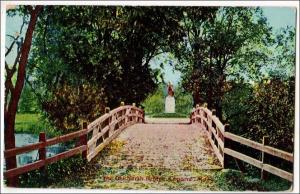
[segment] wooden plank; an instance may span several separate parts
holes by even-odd
[[[128,106],[128,105],[124,106],[121,106],[110,111],[110,114],[115,114],[120,112],[129,107]]]
[[[95,142],[102,136],[110,129],[109,125],[105,126],[101,131],[101,132],[97,134],[97,135],[92,137],[88,142],[88,147],[90,147],[90,145],[91,145]]]
[[[46,164],[54,163],[55,162],[62,159],[70,157],[76,154],[82,153],[83,151],[87,150],[87,146],[86,145],[82,145],[82,146],[77,147],[61,153],[46,159]]]
[[[263,170],[267,171],[273,174],[285,179],[290,181],[293,182],[293,174],[291,173],[278,168],[270,165],[268,164],[263,164]]]
[[[212,119],[215,124],[218,129],[219,127],[219,130],[222,134],[224,137],[224,131],[225,133],[224,128],[224,126],[221,122],[218,117],[214,116],[212,116]]]
[[[8,170],[5,172],[4,173],[4,177],[7,178],[13,177],[24,173],[30,171],[40,168],[46,165],[57,161],[74,155],[83,151],[87,149],[87,147],[86,145],[82,145],[84,146],[77,147],[62,153],[56,155],[50,158],[48,158],[45,160],[39,160],[35,162],[28,164],[24,165],[24,166]]]
[[[46,146],[54,145],[55,144],[65,142],[73,139],[77,137],[82,137],[80,136],[85,135],[87,134],[87,130],[82,130],[74,132],[64,135],[60,136],[50,139],[49,138],[46,142]]]
[[[214,135],[214,137],[217,141],[219,145],[223,152],[224,148],[224,142],[220,139],[222,138],[218,138],[220,137],[218,136],[215,129],[213,128],[210,128],[214,130],[211,130],[213,135]]]
[[[101,130],[101,132],[97,134],[98,135],[92,137],[88,142],[88,147],[90,148],[91,145],[105,134],[109,129],[111,124],[106,126]],[[119,118],[117,119],[119,120],[114,121],[115,123],[116,124],[120,122],[126,118],[126,115],[123,116]]]
[[[277,157],[284,159],[288,161],[293,162],[294,160],[293,154],[282,150],[278,149],[268,146],[263,146],[262,152],[263,150],[264,152]]]
[[[89,124],[88,127],[88,132],[92,131],[94,127],[98,125],[100,123],[104,121],[110,117],[110,114],[105,114],[103,115],[94,121]]]
[[[139,115],[133,114],[129,114],[126,116],[133,117],[138,117],[143,119],[143,117]]]
[[[211,114],[213,113],[208,109],[203,107],[200,107],[199,110],[201,110],[205,112],[210,119],[212,119],[212,120],[220,130],[220,131],[224,136],[224,126],[221,122],[217,116]],[[197,114],[196,117],[197,118],[203,118],[205,117],[201,117],[203,116]]]
[[[209,141],[214,151],[214,152],[221,164],[223,167],[223,155],[222,157],[218,149],[212,140],[213,139],[208,138]]]
[[[288,161],[293,162],[293,154],[268,146],[262,146],[264,145],[256,142],[245,138],[228,132],[225,132],[225,138],[229,139],[250,147],[277,157],[284,159]]]
[[[209,127],[209,130],[213,132],[211,133],[213,134],[215,139],[216,139],[222,150],[224,150],[224,142],[218,137],[216,133],[216,129],[211,126],[212,127]],[[207,120],[203,119],[206,123],[208,126],[209,126],[209,122]],[[203,125],[203,130],[206,130],[204,126]]]
[[[13,177],[24,173],[29,171],[37,169],[45,165],[45,161],[41,160],[38,160],[38,161],[28,164],[24,165],[24,166],[8,170],[5,172],[4,173],[4,177],[7,178]]]
[[[4,156],[5,158],[10,157],[27,152],[43,148],[46,146],[54,145],[55,144],[64,142],[81,136],[87,133],[87,131],[85,130],[81,130],[75,132],[60,136],[50,139],[47,140],[45,145],[43,145],[43,142],[40,142],[17,148],[15,148],[7,150],[4,151]]]
[[[90,161],[91,161],[92,157],[93,158],[106,146],[121,133],[123,129],[124,129],[130,126],[131,124],[129,125],[125,125],[120,128],[116,131],[115,132],[113,135],[106,139],[105,140],[104,142],[103,142],[95,148],[94,152],[89,153],[87,157],[87,160]]]
[[[224,151],[224,153],[233,157],[241,160],[248,163],[261,169],[263,165],[261,161],[258,160],[248,156],[235,151],[227,148],[225,148]]]
[[[7,150],[4,151],[4,157],[6,158],[14,156],[27,152],[39,149],[44,147],[45,146],[43,142],[40,142],[32,144],[26,146],[15,148]]]

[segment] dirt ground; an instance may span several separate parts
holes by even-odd
[[[136,124],[127,128],[89,163],[88,170],[75,177],[73,176],[63,182],[53,185],[54,188],[68,187],[92,189],[119,189],[126,190],[130,189],[145,190],[195,190],[201,191],[218,190],[213,177],[220,171],[221,165],[214,154],[212,148],[207,140],[205,132],[200,130],[196,125],[168,123],[168,124],[157,123],[155,124]]]

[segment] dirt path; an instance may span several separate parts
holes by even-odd
[[[52,187],[66,187],[67,185],[74,186],[74,181],[78,183],[75,188],[130,189],[171,190],[219,190],[214,181],[214,176],[219,172],[220,164],[215,156],[211,147],[206,138],[206,134],[194,125],[182,124],[135,124],[125,130],[89,164],[89,171],[81,173],[77,177],[73,177]]]
[[[116,164],[122,167],[127,166],[130,160],[132,162],[131,166],[138,167],[152,167],[159,168],[176,169],[176,170],[189,168],[198,169],[215,169],[220,167],[220,165],[215,157],[204,132],[197,129],[194,125],[178,124],[137,124],[124,130],[116,140],[125,143],[120,153],[112,155],[107,158],[107,165],[110,165],[110,158],[115,159],[116,157],[123,158]]]

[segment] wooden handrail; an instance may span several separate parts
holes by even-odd
[[[19,147],[7,150],[4,151],[4,157],[6,158],[10,157],[24,153],[35,150],[43,148],[49,146],[59,143],[65,142],[80,136],[87,134],[87,131],[85,130],[82,130],[74,132],[68,134],[56,137],[46,140],[46,142],[45,146],[43,142],[40,142],[36,143],[21,147]]]
[[[120,132],[127,127],[133,124],[141,121],[144,122],[144,114],[143,110],[134,106],[124,105],[110,111],[107,107],[108,112],[104,115],[90,124],[88,127],[88,133],[92,132],[92,137],[88,141],[87,146],[88,144],[88,149],[87,160],[89,161],[93,158],[109,143],[116,137],[117,137]],[[101,143],[97,143],[100,139]],[[103,122],[105,122],[103,127]]]
[[[244,154],[242,154],[238,152],[231,149],[225,148],[224,152],[229,155],[233,157],[237,158],[252,165],[276,175],[281,177],[292,182],[293,180],[293,174],[284,170],[278,168],[268,164],[265,164],[259,160],[255,159]]]
[[[264,160],[261,161],[248,156],[239,152],[226,147],[225,141],[229,140],[234,141],[252,148],[264,153],[283,159],[292,163],[294,159],[293,154],[276,148],[259,143],[237,135],[231,133],[227,131],[225,127],[217,117],[210,110],[205,107],[196,107],[191,114],[190,118],[192,123],[199,123],[198,120],[200,120],[202,130],[208,131],[207,132],[208,139],[217,157],[221,163],[223,168],[226,161],[225,155],[228,155],[248,163],[262,169],[262,172],[267,171],[283,178],[290,181],[293,181],[293,174],[284,170],[278,168],[264,163]],[[223,139],[218,137],[220,137],[219,135],[223,136]],[[216,146],[214,139],[216,140],[217,144]],[[212,126],[214,123],[215,127]]]
[[[278,157],[288,161],[293,162],[293,154],[285,151],[268,146],[264,146],[263,144],[256,142],[234,134],[227,132],[225,132],[225,136],[226,138],[231,140],[242,144],[257,150],[270,154],[270,155]]]
[[[79,145],[76,147],[63,152],[56,155],[48,158],[44,157],[40,157],[39,160],[21,167],[10,169],[4,172],[4,177],[7,178],[14,177],[29,171],[40,168],[48,164],[53,163],[59,160],[70,157],[81,152],[83,157],[87,158],[89,160],[95,156],[96,156],[99,151],[111,141],[125,128],[135,123],[140,122],[144,122],[144,111],[141,109],[134,106],[127,105],[123,107],[123,105],[111,111],[110,111],[103,115],[91,123],[87,126],[85,122],[83,125],[83,129],[75,132],[60,136],[49,139],[44,139],[43,141],[25,146],[11,149],[4,151],[4,157],[7,158],[31,151],[35,150],[39,150],[39,153],[47,147],[58,143],[62,143],[71,140],[75,138],[80,138]],[[107,132],[111,133],[100,146],[98,146],[96,150],[88,150]],[[88,142],[87,137],[88,133],[93,130],[99,130],[92,134],[94,135]],[[108,123],[101,132],[101,126],[104,121],[107,121],[108,118]],[[119,118],[117,118],[119,114],[123,115]],[[118,128],[115,127],[119,124]],[[45,135],[43,132],[43,138]]]
[[[5,172],[4,173],[4,177],[7,178],[13,177],[24,173],[32,170],[39,169],[39,168],[48,164],[50,164],[62,159],[67,158],[74,155],[82,152],[87,149],[87,146],[83,145],[84,146],[77,147],[72,149],[56,155],[49,158],[47,158],[44,160],[39,160],[35,162],[28,164],[24,165],[24,166],[8,170]]]

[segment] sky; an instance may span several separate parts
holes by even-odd
[[[296,20],[296,9],[287,7],[262,7],[263,11],[265,16],[266,16],[268,21],[274,32],[278,30],[283,27],[290,26],[295,26]],[[164,72],[164,80],[167,82],[171,81],[176,86],[180,81],[181,73],[178,71],[174,71],[170,64],[170,62],[174,64],[178,62],[168,57],[168,53],[166,55],[153,58],[150,62],[150,68],[159,68],[159,65],[163,62],[165,67],[161,70]],[[22,17],[6,17],[6,30],[7,34],[15,35],[19,30],[22,23]],[[16,50],[13,50],[11,54],[6,59],[10,65],[13,61],[16,54]],[[11,40],[6,36],[6,46],[8,47]],[[26,29],[25,27],[22,34],[25,34]]]

